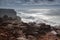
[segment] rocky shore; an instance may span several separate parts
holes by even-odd
[[[41,23],[37,24],[34,22],[25,23],[21,20],[22,19],[17,17],[13,19],[11,17],[5,16],[1,18],[0,19],[0,40],[60,40],[60,32],[59,34],[60,30],[60,29],[53,27],[44,23]],[[19,20],[18,21],[18,19],[19,19]]]

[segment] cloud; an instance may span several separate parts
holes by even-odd
[[[21,10],[21,12],[28,14],[33,14],[33,13],[37,15],[43,15],[54,16],[60,16],[60,9],[28,9],[26,10]]]
[[[33,2],[36,1],[36,0],[28,0],[30,1],[26,0],[0,0],[0,8],[10,8],[17,9],[21,9],[25,8],[23,9],[29,8],[27,9],[36,8],[60,8],[60,0],[56,0],[52,2],[45,0],[41,1],[43,0],[37,0],[39,2]],[[35,11],[35,13],[36,13],[36,12]]]
[[[14,6],[20,5],[18,6],[23,5],[60,5],[60,0],[42,0],[44,1],[40,0],[35,1],[37,0],[0,0],[0,5],[4,5],[9,6],[10,4],[10,6],[16,5]],[[13,4],[14,5],[12,5],[12,4]]]
[[[24,10],[19,10],[19,14],[21,12],[26,13],[28,13],[33,14],[31,13],[38,14],[43,14],[49,11],[51,9],[28,9]]]
[[[45,15],[56,16],[60,16],[60,9],[53,9],[51,10],[44,14],[47,14]]]

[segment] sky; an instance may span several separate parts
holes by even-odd
[[[41,22],[43,20],[43,22],[50,21],[51,22],[57,23],[60,24],[60,0],[0,0],[0,8],[7,8],[7,9],[10,8],[10,9],[15,9],[17,11],[17,15],[20,16],[24,22],[30,22],[30,21],[40,21]],[[41,21],[40,21],[41,20]]]
[[[30,8],[53,8],[51,7],[55,8],[59,8],[60,6],[60,0],[0,0],[0,7],[5,8],[12,8],[16,9],[27,8],[25,9]]]

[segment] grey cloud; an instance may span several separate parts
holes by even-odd
[[[31,11],[33,10],[29,11],[31,9],[27,9],[25,10],[18,10],[20,13],[20,11],[24,13],[28,13],[32,14],[33,13],[39,13],[41,11]]]
[[[39,13],[39,11],[24,11],[24,13]]]
[[[56,16],[60,16],[60,9],[53,9],[51,10],[46,13],[45,14],[45,15]]]
[[[45,4],[48,4],[48,5],[51,4],[51,5],[54,4],[54,5],[56,4],[56,5],[60,5],[60,0],[56,0],[56,1],[54,1],[55,2],[49,3],[49,2],[47,2],[47,0],[43,0],[43,1],[42,0],[38,0],[36,1],[36,0],[0,0],[0,5],[7,5],[8,6],[8,4],[11,6],[12,6],[12,3],[13,5],[23,5],[23,4],[27,4],[28,5],[29,4],[30,5],[32,3],[33,5],[37,3],[37,6],[39,4],[39,5],[45,5]],[[48,1],[53,1],[53,0],[48,0]],[[46,2],[44,3],[44,2]],[[57,3],[57,4],[56,3]]]
[[[60,16],[60,9],[51,9],[45,12],[46,11],[34,11],[30,10],[32,11],[26,10],[22,10],[20,11],[27,14],[31,13],[29,14],[34,14],[32,13],[37,14],[41,14],[51,16]]]

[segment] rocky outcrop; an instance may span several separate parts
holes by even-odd
[[[44,23],[40,23],[38,24],[34,22],[26,23],[23,22],[20,17],[17,17],[13,19],[12,17],[9,17],[9,15],[5,15],[4,17],[0,18],[0,40],[60,40],[60,34],[56,34],[56,31],[59,32],[60,32],[58,29],[57,31],[56,28],[52,27],[51,26]],[[8,11],[8,13],[9,13],[9,12]]]
[[[4,17],[2,16],[7,15],[8,17],[12,17],[12,18],[16,17],[16,11],[13,9],[0,9],[0,17]]]

